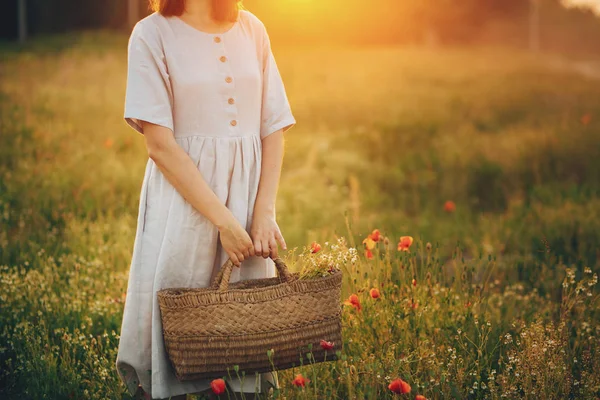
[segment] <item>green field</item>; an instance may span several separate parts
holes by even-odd
[[[286,133],[286,152],[277,206],[278,220],[288,246],[300,249],[314,241],[335,243],[340,236],[359,249],[359,263],[347,266],[344,297],[357,293],[363,309],[344,308],[344,360],[283,371],[278,375],[283,388],[272,396],[289,399],[382,399],[394,397],[387,384],[400,377],[411,385],[412,393],[395,397],[457,398],[596,399],[600,394],[600,300],[596,283],[600,257],[600,82],[553,66],[548,58],[504,49],[340,48],[306,48],[277,46],[275,52],[298,125]],[[99,32],[39,38],[22,50],[3,44],[0,88],[0,397],[10,399],[128,399],[114,366],[146,154],[143,138],[123,121],[127,36]],[[389,239],[389,246],[379,243],[372,261],[364,257],[361,241],[376,227]],[[410,255],[395,249],[400,236],[414,236]],[[303,390],[291,384],[298,372],[312,380]],[[379,286],[382,296],[376,300],[369,298],[370,288]],[[443,210],[447,200],[457,205],[454,213]]]

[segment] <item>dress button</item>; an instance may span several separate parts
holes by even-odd
[[[221,56],[220,59],[221,62],[226,62],[227,58],[225,56]]]
[[[229,123],[233,126],[236,126],[237,125],[237,121],[235,120],[233,120]]]
[[[234,105],[235,101],[233,98],[229,98],[228,101],[228,103],[232,105],[233,103]]]
[[[228,77],[225,78],[225,80],[227,83],[231,83],[232,82],[232,78],[228,76]]]
[[[221,38],[218,36],[214,37],[214,39],[215,43],[219,43],[221,42]]]

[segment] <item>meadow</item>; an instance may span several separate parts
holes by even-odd
[[[321,254],[357,250],[358,260],[345,263],[344,297],[353,301],[344,307],[344,351],[337,362],[303,366],[279,372],[280,389],[272,392],[272,399],[414,399],[418,394],[428,399],[597,399],[600,395],[600,298],[597,287],[600,252],[600,81],[551,66],[550,57],[500,48],[294,47],[279,45],[274,49],[298,125],[286,133],[286,152],[277,205],[278,220],[289,249],[290,264],[315,241],[322,245]],[[38,38],[23,49],[3,43],[0,82],[0,397],[6,399],[129,399],[114,367],[143,173],[147,158],[143,138],[123,122],[127,36],[98,31]],[[368,244],[373,257],[366,254],[363,240],[377,228],[382,237]],[[397,250],[402,235],[415,238],[406,252]],[[303,386],[293,385],[298,374],[310,380]],[[389,385],[399,377],[411,387],[408,394],[406,385]]]

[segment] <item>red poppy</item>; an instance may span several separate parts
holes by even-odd
[[[377,242],[379,241],[381,237],[380,232],[378,229],[374,229],[370,235],[369,235],[373,241]]]
[[[373,259],[373,253],[370,249],[366,249],[365,252],[365,257],[368,259]]]
[[[589,114],[584,114],[581,118],[581,123],[584,125],[588,125],[591,121],[592,118],[590,114],[588,113]]]
[[[375,249],[376,243],[372,238],[370,234],[368,237],[364,239],[362,243],[364,244],[366,249],[369,250]]]
[[[355,294],[351,294],[348,299],[344,301],[345,306],[346,305],[349,305],[353,307],[359,311],[361,310],[361,305],[358,296]]]
[[[330,342],[323,340],[321,340],[320,343],[321,347],[325,350],[332,350],[334,347],[334,342]]]
[[[417,286],[417,282],[416,279],[413,279],[412,281],[412,285],[416,287]]]
[[[226,388],[224,380],[220,378],[211,381],[210,385],[212,389],[213,392],[218,395],[224,393]]]
[[[308,383],[310,380],[306,378],[304,378],[301,374],[297,374],[295,378],[292,383],[293,385],[298,386],[305,387],[306,383]]]
[[[401,236],[398,245],[398,251],[409,251],[409,249],[413,242],[413,238],[410,236]]]
[[[451,213],[455,211],[456,207],[455,203],[452,201],[449,200],[445,202],[444,207],[444,211]]]
[[[412,301],[411,303],[411,307],[414,311],[415,310],[418,308],[418,302]]]
[[[321,250],[321,245],[319,243],[315,242],[314,241],[311,245],[311,253],[316,253]]]
[[[427,400],[425,396],[421,395],[417,395],[415,398],[415,400]]]
[[[406,382],[399,378],[398,378],[394,380],[388,385],[389,390],[390,390],[395,393],[399,394],[403,394],[410,393],[411,389],[411,386]]]
[[[380,293],[378,289],[377,288],[373,288],[371,289],[370,290],[370,296],[374,299],[376,299],[380,297]]]

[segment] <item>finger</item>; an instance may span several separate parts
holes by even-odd
[[[262,255],[262,243],[257,239],[254,244],[255,255]]]
[[[240,262],[236,254],[234,253],[229,253],[229,257],[234,265],[237,266],[239,266]]]
[[[277,231],[275,235],[275,237],[278,242],[281,246],[283,250],[287,250],[287,246],[285,241],[281,233],[282,232]]]
[[[244,256],[244,259],[247,259],[249,256],[249,250],[246,248],[245,248],[241,251]]]
[[[277,243],[274,237],[270,237],[272,238],[269,241],[270,253],[272,258],[277,258],[278,254],[278,248]]]
[[[251,241],[248,246],[248,251],[250,256],[254,256],[255,254],[255,248],[253,243]]]
[[[243,262],[245,258],[243,253],[238,251],[237,253],[236,251],[236,254],[240,262],[241,265],[242,260]]]
[[[268,258],[270,253],[269,244],[268,240],[264,239],[261,241],[262,253],[263,258]]]

